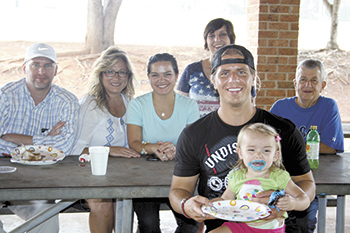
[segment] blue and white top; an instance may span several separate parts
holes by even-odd
[[[106,108],[100,109],[97,105],[95,98],[89,95],[85,95],[80,101],[79,122],[77,141],[73,149],[72,154],[76,155],[80,155],[85,147],[96,146],[117,146],[128,147],[126,132],[125,115],[121,118],[111,115]],[[126,108],[128,104],[128,101],[125,95],[121,94]]]
[[[202,60],[191,64],[187,66],[183,72],[179,81],[176,89],[184,93],[188,93],[190,98],[196,100],[198,104],[200,113],[200,117],[202,117],[213,111],[217,110],[219,108],[220,104],[219,100],[219,96],[213,85],[209,79],[205,75],[202,64]]]
[[[53,84],[49,92],[43,101],[36,105],[30,93],[26,83],[26,77],[17,81],[9,83],[0,89],[0,135],[11,133],[24,135],[33,136],[33,144],[51,146],[63,151],[67,155],[69,155],[74,144],[76,136],[76,128],[78,116],[79,105],[76,96],[65,89]],[[5,141],[0,138],[0,152],[10,154],[12,150],[18,146],[17,144]],[[61,134],[54,136],[47,136],[54,125],[60,121],[66,122]]]

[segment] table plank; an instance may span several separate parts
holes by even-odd
[[[156,162],[146,161],[144,157],[134,159],[110,157],[109,160],[107,174],[104,176],[92,176],[89,163],[82,164],[78,160],[78,156],[69,156],[54,165],[36,166],[10,163],[9,158],[0,158],[0,165],[7,166],[14,166],[18,169],[13,173],[4,173],[0,174],[0,194],[1,200],[12,201],[10,200],[57,199],[115,198],[121,198],[129,202],[132,198],[151,197],[167,197],[169,192],[175,161],[163,162]],[[320,155],[320,167],[313,172],[316,183],[316,194],[337,195],[342,198],[345,195],[350,195],[350,153],[346,153],[339,155]],[[338,206],[337,225],[337,232],[341,232],[344,227],[344,203]],[[132,227],[127,223],[123,228],[123,232],[129,232]],[[128,205],[124,212],[129,213],[132,205]],[[124,216],[126,221],[128,216]]]
[[[17,167],[17,171],[13,173],[4,173],[0,174],[0,195],[2,200],[28,200],[33,198],[38,199],[62,199],[109,198],[113,197],[118,198],[164,197],[168,196],[175,161],[161,162],[145,161],[145,157],[132,159],[111,157],[108,164],[108,168],[106,176],[92,176],[89,163],[80,164],[77,156],[69,156],[55,165],[35,166],[11,163],[8,158],[0,158],[0,164],[4,166],[13,166]],[[350,195],[350,153],[346,153],[339,155],[320,155],[320,167],[312,171],[317,185],[316,190],[317,194],[336,195]]]
[[[342,123],[342,126],[345,139],[346,138],[350,138],[350,123],[346,122],[348,123]]]
[[[75,199],[98,198],[130,198],[153,197],[167,197],[169,192],[174,165],[175,161],[161,162],[146,161],[144,157],[131,159],[111,157],[109,159],[107,173],[105,176],[92,176],[89,163],[80,164],[77,156],[67,156],[64,160],[52,165],[45,165],[39,166],[11,163],[8,158],[0,158],[0,164],[3,166],[14,166],[18,169],[12,173],[6,173],[0,174],[0,196],[2,200],[9,200],[52,199]]]
[[[320,155],[320,164],[318,169],[313,170],[313,174],[315,179],[316,185],[316,193],[319,194],[325,193],[327,195],[350,195],[350,153],[345,153],[338,155]]]

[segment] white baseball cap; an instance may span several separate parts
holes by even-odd
[[[55,63],[56,63],[57,57],[56,58],[56,53],[52,47],[47,44],[43,43],[36,43],[27,48],[27,49],[24,62],[28,62],[27,61],[37,57],[45,57],[51,60]]]

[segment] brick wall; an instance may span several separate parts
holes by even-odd
[[[295,95],[293,81],[297,64],[298,48],[299,14],[300,4],[300,0],[248,0],[248,48],[253,54],[255,59],[257,71],[261,81],[261,87],[256,100],[256,105],[264,109],[269,110],[273,103],[279,99]]]

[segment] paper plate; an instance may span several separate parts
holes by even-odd
[[[28,165],[48,165],[56,163],[61,160],[65,158],[65,156],[63,152],[55,148],[49,146],[45,146],[25,145],[27,146],[22,146],[15,148],[13,152],[10,153],[12,157],[10,161],[14,163],[18,163]],[[33,153],[39,153],[43,157],[42,160],[38,161],[29,161],[25,159],[22,158],[23,154],[26,150],[27,150]]]
[[[16,171],[17,168],[16,167],[8,166],[0,166],[0,173],[10,173]]]
[[[249,201],[241,200],[226,200],[222,201],[213,202],[213,206],[210,207],[206,205],[202,205],[202,211],[215,217],[218,218],[231,221],[242,221],[246,222],[261,219],[269,216],[271,211],[269,207],[263,204],[258,203]]]

